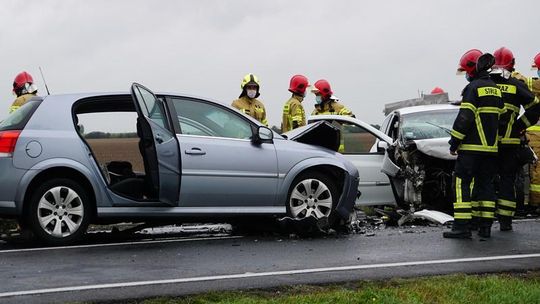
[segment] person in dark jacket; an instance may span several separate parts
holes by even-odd
[[[494,63],[494,57],[489,53],[484,54],[476,48],[468,51],[461,57],[459,71],[466,72],[466,78],[470,83],[464,88],[459,112],[454,122],[451,133],[450,146],[450,153],[457,156],[454,175],[454,221],[452,230],[443,233],[444,238],[471,238],[470,224],[473,204],[478,205],[477,214],[480,220],[478,234],[485,238],[490,237],[492,222],[495,214],[496,196],[493,182],[497,172],[498,133],[499,117],[504,111],[504,106],[501,96],[501,91],[490,78],[488,72]]]
[[[499,127],[499,149],[498,154],[499,178],[499,187],[497,203],[497,215],[499,222],[501,231],[512,231],[512,221],[516,208],[517,201],[516,196],[516,179],[518,172],[523,164],[520,164],[518,159],[519,149],[521,142],[520,135],[524,133],[526,129],[537,122],[540,116],[540,102],[529,89],[525,83],[511,76],[514,71],[515,59],[511,50],[505,47],[501,47],[494,52],[495,64],[491,74],[491,78],[497,85],[501,91],[506,112],[501,117],[501,123]],[[524,110],[520,117],[520,109]]]

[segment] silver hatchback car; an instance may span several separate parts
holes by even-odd
[[[139,84],[133,84],[130,93],[52,95],[33,99],[0,123],[0,217],[17,218],[22,226],[30,229],[39,240],[51,244],[66,244],[80,239],[90,223],[111,223],[123,221],[190,221],[266,215],[278,217],[287,216],[297,219],[312,218],[326,218],[330,224],[346,221],[352,212],[359,182],[357,169],[341,155],[331,150],[286,139],[242,113],[215,102],[177,94],[155,94]]]

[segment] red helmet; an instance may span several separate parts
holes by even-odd
[[[534,57],[533,62],[532,68],[533,67],[534,68],[540,69],[540,53],[539,53]]]
[[[303,96],[308,85],[308,78],[302,75],[294,75],[290,80],[290,82],[289,91]]]
[[[439,87],[435,87],[431,92],[431,94],[440,94],[445,93],[443,89]]]
[[[481,50],[476,49],[472,49],[463,54],[462,56],[459,63],[458,72],[466,72],[469,76],[473,76],[475,73],[477,60],[482,54]]]
[[[505,47],[501,47],[494,52],[495,61],[495,65],[494,66],[501,68],[503,68],[509,71],[513,71],[514,69],[515,59],[513,54],[511,50]]]
[[[31,75],[25,71],[23,71],[16,76],[13,83],[13,90],[19,89],[23,88],[26,83],[30,83],[31,84],[33,83],[33,79]]]
[[[316,81],[312,90],[313,93],[318,93],[324,98],[329,98],[333,93],[330,86],[329,82],[323,79]]]

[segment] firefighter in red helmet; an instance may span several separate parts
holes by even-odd
[[[18,74],[17,74],[14,80],[13,85],[13,92],[17,97],[9,109],[9,113],[11,113],[19,108],[23,105],[34,96],[38,95],[37,94],[37,88],[34,84],[32,76],[24,71]]]
[[[291,98],[286,102],[283,108],[283,115],[281,129],[283,133],[294,129],[298,127],[306,125],[305,112],[302,104],[308,84],[308,78],[302,75],[294,75],[290,80],[289,90],[292,94]]]
[[[268,122],[266,116],[266,111],[263,103],[256,98],[260,95],[260,83],[258,77],[253,74],[249,73],[244,76],[241,83],[241,87],[242,91],[238,99],[237,99],[232,102],[232,106],[236,108],[242,112],[254,118],[263,124],[268,126]]]
[[[472,217],[472,204],[477,204],[479,212],[479,236],[486,238],[491,235],[491,227],[495,212],[496,196],[493,182],[497,172],[498,131],[499,117],[504,110],[504,106],[501,96],[501,91],[489,76],[489,71],[495,62],[492,54],[484,54],[475,48],[466,52],[460,59],[458,71],[466,73],[466,77],[469,83],[462,92],[462,100],[459,111],[452,128],[450,142],[450,153],[457,156],[453,178],[454,212],[454,219],[452,230],[443,233],[444,238],[471,238],[470,224]]]
[[[313,86],[312,91],[316,96],[315,107],[314,112],[313,110],[312,115],[345,115],[354,117],[353,113],[342,104],[339,101],[333,94],[331,87],[328,81],[323,79],[319,79]]]
[[[498,154],[499,176],[500,180],[499,187],[496,212],[499,222],[501,231],[512,231],[512,221],[516,208],[517,203],[515,182],[518,173],[523,164],[519,162],[518,158],[521,141],[520,137],[529,126],[536,124],[540,116],[540,102],[529,89],[525,83],[511,76],[514,71],[515,59],[511,50],[505,47],[501,47],[494,52],[495,64],[491,73],[491,78],[497,85],[501,91],[505,108],[505,112],[500,116],[501,122],[498,132],[499,134]]]

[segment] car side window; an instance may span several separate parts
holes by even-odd
[[[390,115],[387,115],[383,122],[381,126],[380,131],[385,132],[383,133],[388,134],[387,132],[388,132],[387,128],[388,128],[389,123],[392,116],[392,114],[388,114]]]
[[[243,139],[248,139],[252,137],[252,131],[251,124],[246,120],[242,118],[237,114],[222,107],[205,102],[188,99],[173,98],[172,102],[178,116],[178,120],[182,134],[191,135],[219,137]]]
[[[164,113],[164,109],[163,104],[161,100],[157,100],[150,92],[138,88],[135,92],[139,99],[143,101],[143,105],[141,105],[141,109],[143,112],[143,114],[156,123],[160,126],[168,129],[167,124],[165,120],[166,115]]]
[[[355,124],[343,122],[341,127],[342,137],[341,141],[344,148],[343,154],[355,154],[370,153],[378,138],[364,128]]]

